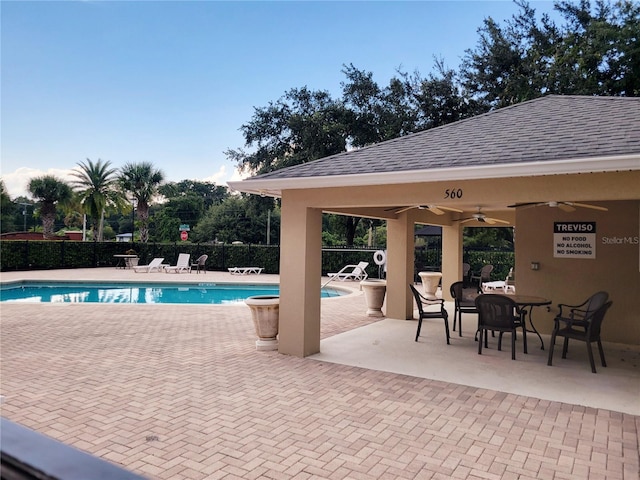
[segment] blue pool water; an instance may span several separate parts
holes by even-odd
[[[251,284],[179,283],[112,283],[104,282],[96,283],[64,282],[35,282],[26,281],[0,285],[0,302],[63,303],[124,303],[147,304],[229,304],[242,302],[248,297],[258,295],[279,295],[279,285]],[[344,295],[344,291],[332,288],[322,288],[322,297],[333,297]]]

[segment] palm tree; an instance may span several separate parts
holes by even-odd
[[[137,202],[136,212],[138,216],[140,241],[146,243],[148,239],[149,205],[154,196],[158,194],[158,189],[164,179],[164,174],[148,162],[143,162],[139,163],[128,163],[123,166],[120,171],[119,182],[122,190],[134,197]]]
[[[56,211],[56,207],[57,203],[64,204],[72,198],[72,189],[68,184],[52,175],[45,175],[40,177],[36,177],[30,180],[28,187],[29,192],[40,202],[40,213],[42,220],[44,238],[49,239],[54,237],[54,226]]]
[[[85,212],[91,217],[94,237],[94,241],[102,241],[103,237],[103,227],[105,210],[110,207],[122,207],[124,204],[124,198],[116,188],[116,178],[117,169],[110,167],[111,161],[104,162],[100,159],[95,163],[88,159],[86,163],[78,162],[79,170],[72,173],[78,179],[71,183],[76,187],[81,198],[81,202]]]

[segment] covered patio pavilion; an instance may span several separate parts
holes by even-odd
[[[483,217],[463,225],[460,220],[479,212],[505,221],[516,228],[515,266],[519,293],[546,297],[553,301],[550,311],[537,310],[536,326],[544,333],[549,333],[557,303],[579,303],[597,290],[608,290],[613,301],[603,333],[604,341],[640,345],[640,317],[635,302],[640,285],[640,98],[561,96],[550,95],[455,123],[229,184],[234,190],[282,198],[280,322],[279,353],[303,357],[320,352],[321,217],[324,212],[382,219],[387,221],[387,282],[386,317],[394,319],[413,318],[413,301],[407,285],[414,280],[414,224],[441,225],[443,242],[442,282],[445,298],[450,284],[462,277],[462,226],[485,225]],[[579,229],[567,240],[587,247],[563,249],[557,228]],[[581,228],[589,228],[589,236],[582,235]],[[438,211],[434,206],[458,210]]]

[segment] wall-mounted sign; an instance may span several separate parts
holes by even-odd
[[[554,222],[554,257],[559,258],[596,258],[596,222]]]

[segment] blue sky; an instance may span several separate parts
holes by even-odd
[[[304,86],[329,91],[336,99],[341,95],[342,65],[351,63],[360,69],[372,72],[377,83],[385,86],[398,68],[427,75],[433,66],[433,56],[443,57],[447,66],[457,69],[466,49],[475,48],[483,19],[490,16],[501,23],[518,10],[511,1],[322,1],[251,2],[193,1],[1,1],[1,174],[11,198],[25,194],[28,179],[48,172],[63,178],[84,159],[111,161],[115,168],[130,162],[150,161],[164,172],[168,181],[191,179],[221,183],[239,178],[234,164],[226,159],[224,150],[245,147],[239,127],[250,120],[254,110],[280,98],[287,90]],[[552,2],[533,1],[537,14],[552,11]]]

